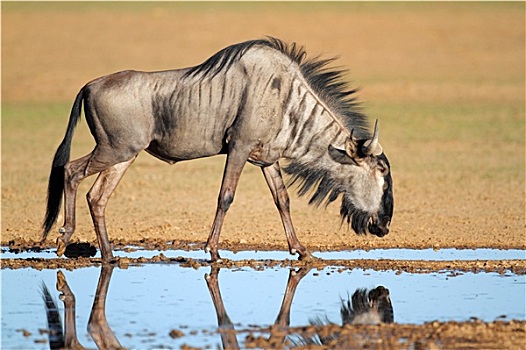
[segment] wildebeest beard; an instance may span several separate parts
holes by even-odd
[[[353,203],[345,187],[332,177],[329,171],[322,169],[318,169],[309,164],[294,162],[285,167],[283,171],[292,176],[289,185],[298,184],[298,195],[303,196],[318,185],[316,190],[309,201],[310,205],[320,206],[323,202],[326,206],[337,199],[340,194],[343,194],[341,207],[340,209],[341,223],[347,222],[357,234],[366,234],[371,214],[357,208]]]
[[[368,213],[355,207],[348,195],[344,194],[342,200],[340,211],[340,215],[342,219],[342,223],[346,221],[348,225],[350,224],[353,230],[358,234],[366,234],[369,221],[372,215]]]

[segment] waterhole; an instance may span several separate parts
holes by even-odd
[[[438,250],[428,249],[382,249],[339,251],[312,252],[314,256],[324,259],[380,259],[441,261],[454,260],[495,260],[526,259],[526,251],[518,249],[492,249],[488,248],[464,249],[447,248]],[[204,260],[209,259],[209,255],[203,249],[187,251],[178,249],[168,250],[148,250],[138,247],[131,246],[121,250],[114,250],[114,256],[119,257],[137,258],[141,257],[150,258],[162,253],[169,258],[180,257]],[[225,250],[219,251],[221,257],[232,260],[274,260],[295,259],[287,251],[241,251],[236,253]],[[25,251],[11,250],[6,247],[1,247],[1,258],[18,258],[22,259],[35,258],[56,258],[56,249],[50,249],[35,251]],[[100,259],[100,251],[92,247],[92,256]]]
[[[49,349],[48,319],[43,295],[46,288],[56,307],[46,309],[53,315],[60,315],[63,328],[69,310],[75,309],[74,324],[69,323],[69,331],[75,328],[79,343],[88,348],[97,347],[87,330],[90,313],[105,306],[104,316],[108,323],[103,335],[127,348],[179,348],[186,344],[193,347],[214,348],[221,347],[225,339],[217,329],[236,330],[234,337],[242,345],[248,331],[257,331],[284,321],[289,307],[290,327],[306,326],[313,320],[342,324],[341,307],[358,291],[388,290],[388,299],[392,307],[392,321],[402,324],[420,324],[431,321],[466,321],[477,319],[485,321],[525,319],[525,276],[511,273],[440,273],[418,274],[395,271],[380,271],[359,269],[343,270],[330,266],[320,269],[267,268],[260,270],[244,267],[232,269],[208,267],[193,268],[183,267],[178,264],[147,264],[123,269],[109,265],[81,268],[70,271],[49,269],[37,270],[32,268],[2,269],[2,348],[17,349]],[[73,306],[60,299],[60,294],[74,298],[75,302]],[[94,307],[95,298],[99,303]]]

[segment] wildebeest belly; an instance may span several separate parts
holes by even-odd
[[[225,143],[225,133],[222,128],[214,127],[211,122],[205,123],[200,123],[195,120],[193,124],[187,123],[187,118],[181,117],[169,131],[165,130],[152,141],[146,151],[160,159],[172,163],[184,160],[188,160],[206,157],[224,153]]]

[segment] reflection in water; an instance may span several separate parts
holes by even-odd
[[[394,314],[393,309],[389,295],[389,290],[382,286],[367,291],[367,289],[357,289],[350,298],[346,301],[342,299],[340,312],[341,316],[341,326],[348,324],[352,325],[361,324],[371,324],[392,323],[394,320]],[[328,345],[337,343],[340,333],[339,331],[335,331],[330,334],[318,334],[309,337],[299,334],[297,340],[292,343],[298,346],[303,346],[312,344],[319,345]],[[318,317],[310,321],[311,325],[318,326],[334,325],[326,316],[324,320]]]
[[[55,301],[52,297],[45,283],[42,283],[42,295],[45,305],[47,317],[48,330],[49,330],[48,334],[51,349],[60,349],[65,348],[64,334],[63,332],[62,321],[59,313],[57,305]]]
[[[307,275],[311,268],[306,267],[298,270],[290,270],[289,277],[279,313],[273,326],[271,334],[268,342],[271,348],[281,348],[287,336],[287,330],[290,323],[290,316],[291,306],[296,289],[301,279]],[[222,300],[218,281],[219,267],[213,266],[210,274],[205,276],[208,287],[216,312],[221,339],[224,349],[240,349],[237,339],[236,332],[232,322],[228,316]]]
[[[302,334],[296,326],[295,331],[289,330],[291,307],[299,283],[310,271],[312,267],[305,267],[290,271],[279,311],[274,323],[267,331],[262,329],[256,332],[269,334],[264,339],[263,348],[277,348],[314,345],[329,345],[337,342],[340,335],[340,327],[333,327],[330,332],[322,331],[323,326],[337,325],[329,321],[327,317],[317,317],[309,321],[317,333]],[[85,349],[78,339],[76,329],[76,302],[74,293],[70,289],[63,273],[58,270],[56,287],[60,294],[59,298],[64,304],[64,326],[56,304],[46,286],[42,284],[42,296],[46,307],[49,332],[49,343],[51,349]],[[393,309],[389,295],[389,290],[382,286],[370,290],[364,289],[358,289],[346,300],[341,299],[341,325],[350,324],[370,324],[393,323]],[[101,270],[87,329],[99,349],[122,349],[121,344],[108,324],[106,317],[106,299],[113,270],[115,265],[103,264]],[[209,274],[205,275],[206,283],[214,306],[218,324],[218,332],[224,349],[240,349],[237,337],[238,333],[228,315],[224,305],[219,285],[219,275],[220,269],[217,265],[213,265]]]
[[[392,323],[394,319],[394,314],[389,295],[389,290],[382,286],[380,286],[367,292],[367,289],[357,289],[350,299],[346,303],[342,300],[341,312],[342,324],[369,324]]]
[[[341,314],[342,326],[346,324],[369,324],[392,323],[394,319],[394,313],[389,294],[389,290],[382,286],[370,290],[364,289],[357,289],[347,301],[341,300]],[[285,345],[291,345],[285,343],[288,335],[288,330],[290,323],[290,315],[292,302],[298,285],[302,278],[307,275],[311,268],[305,267],[298,270],[291,270],[280,309],[274,325],[270,328],[270,335],[266,344],[269,348],[281,348]],[[216,312],[223,349],[240,349],[234,326],[227,313],[223,303],[218,282],[219,267],[212,267],[210,274],[205,276],[207,284]],[[332,344],[339,338],[339,332],[335,331],[330,334],[307,336],[301,334],[297,335],[297,339],[292,341],[292,346],[303,346],[311,344],[321,345]],[[334,325],[326,318],[318,317],[310,321],[311,325],[317,326]]]
[[[49,331],[50,349],[85,349],[78,340],[76,330],[76,321],[75,317],[76,309],[76,303],[75,296],[69,287],[63,273],[58,270],[56,288],[61,294],[59,298],[64,304],[64,320],[65,323],[63,331],[58,309],[45,284],[42,289],[43,297],[46,307]],[[122,349],[121,345],[108,324],[105,312],[105,304],[110,281],[114,266],[103,263],[88,324],[88,331],[99,349]]]

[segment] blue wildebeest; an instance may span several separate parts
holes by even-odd
[[[191,68],[158,72],[123,71],[93,80],[81,89],[74,102],[65,136],[55,154],[49,179],[47,209],[43,229],[44,240],[57,218],[63,194],[65,199],[65,221],[60,230],[57,252],[61,256],[75,228],[75,201],[78,185],[87,176],[100,173],[87,197],[103,260],[112,261],[113,257],[105,225],[105,207],[112,193],[126,170],[142,150],[171,164],[181,161],[222,154],[227,156],[215,217],[205,248],[211,255],[212,260],[219,260],[218,240],[225,215],[232,202],[241,172],[247,161],[260,167],[271,191],[283,223],[290,252],[309,259],[311,255],[296,237],[289,211],[289,199],[278,162],[283,158],[289,163],[284,169],[299,186],[299,194],[303,195],[315,188],[310,204],[332,203],[342,194],[341,217],[359,234],[371,233],[381,237],[388,233],[393,211],[392,182],[389,163],[378,141],[378,127],[376,123],[373,135],[369,134],[367,117],[361,113],[355,99],[355,90],[347,88],[342,79],[344,72],[327,67],[332,60],[306,59],[304,49],[295,44],[287,45],[274,37],[235,44],[220,51],[200,65]],[[86,120],[97,145],[92,152],[76,160],[68,161],[74,129],[80,117],[82,102]]]

